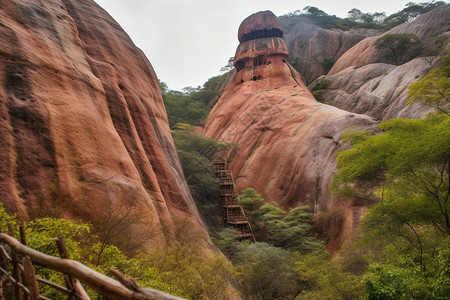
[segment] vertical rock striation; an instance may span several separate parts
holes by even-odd
[[[185,181],[172,139],[157,77],[150,63],[116,22],[92,0],[50,0],[46,1],[0,0],[0,200],[9,212],[14,212],[23,218],[47,215],[82,218],[91,221],[102,231],[109,220],[122,220],[131,207],[140,215],[139,220],[145,223],[152,240],[164,243],[166,239],[175,238],[176,219],[190,220],[193,230],[203,230],[203,226]],[[142,227],[129,232],[141,232]]]
[[[336,61],[348,50],[365,38],[381,34],[381,30],[362,28],[353,28],[346,30],[335,28],[323,28],[318,24],[310,16],[291,16],[279,18],[282,24],[286,29],[284,37],[290,53],[290,61],[305,80],[308,85],[310,83],[318,77],[327,73]]]

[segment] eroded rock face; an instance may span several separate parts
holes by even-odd
[[[382,63],[369,64],[359,68],[349,67],[334,75],[320,77],[309,87],[313,88],[315,84],[317,84],[323,80],[327,81],[328,86],[323,95],[323,98],[325,102],[345,110],[357,113],[369,115],[381,121],[399,117],[408,118],[414,118],[423,117],[428,113],[434,111],[434,109],[417,103],[411,105],[407,105],[408,96],[407,91],[407,87],[412,83],[424,77],[431,70],[432,65],[421,57],[399,66]]]
[[[319,77],[310,85],[311,89],[323,80],[328,83],[323,96],[323,101],[345,110],[362,114],[366,114],[382,121],[392,118],[400,117],[407,118],[419,118],[434,110],[420,104],[407,105],[407,88],[409,84],[421,79],[439,63],[439,56],[444,56],[450,40],[450,35],[448,31],[450,27],[450,5],[446,5],[420,16],[412,22],[399,25],[385,34],[408,33],[416,34],[421,41],[419,47],[423,48],[421,54],[413,49],[400,57],[401,65],[397,66],[392,63],[392,59],[386,58],[386,52],[376,49],[372,44],[383,35],[366,38],[346,52],[336,63],[327,75]],[[432,56],[422,56],[428,53]],[[418,55],[423,57],[413,58]]]
[[[344,213],[345,219],[342,238],[360,219],[362,215],[361,210],[344,199],[332,199],[330,195],[330,184],[336,169],[335,152],[342,133],[352,126],[366,129],[376,127],[376,122],[370,117],[349,113],[331,106],[322,104],[316,101],[295,70],[286,62],[287,52],[284,42],[277,36],[273,37],[264,37],[242,42],[236,51],[235,62],[237,71],[219,100],[210,113],[204,129],[205,136],[226,142],[237,144],[228,155],[237,187],[241,191],[249,186],[261,193],[267,202],[276,201],[286,209],[305,204],[311,205],[317,212],[339,207]],[[262,15],[273,14],[269,12],[261,12],[249,17],[263,19]],[[241,60],[245,62],[242,67],[238,65]],[[247,19],[243,24],[251,23]],[[337,247],[341,241],[335,241]]]
[[[21,218],[49,215],[59,215],[65,217],[79,217],[90,221],[104,229],[105,222],[124,215],[128,207],[133,207],[152,234],[150,240],[162,242],[175,237],[176,220],[190,221],[194,230],[203,230],[203,226],[183,176],[171,136],[156,74],[144,55],[111,17],[91,0],[55,0],[41,1],[1,0],[0,6],[0,199],[8,211],[17,213]]]
[[[334,28],[328,29],[322,28],[315,24],[310,18],[302,16],[292,16],[285,20],[282,19],[286,26],[290,28],[284,37],[291,56],[290,62],[294,64],[296,69],[309,84],[318,77],[327,73],[335,62],[349,49],[362,40],[368,37],[378,35],[382,32],[374,29],[356,28],[344,31],[344,30]]]
[[[375,36],[366,38],[354,46],[343,55],[339,59],[333,66],[328,75],[333,75],[351,66],[355,66],[360,67],[372,63],[387,62],[386,55],[391,53],[376,49],[373,45],[377,39],[386,34],[407,34],[409,33],[417,35],[422,44],[429,43],[428,39],[440,35],[444,35],[449,39],[448,31],[450,27],[450,5],[446,5],[437,8],[416,18],[414,21],[397,26],[382,35]],[[401,58],[401,63],[404,63],[415,57],[410,56],[406,55]],[[446,48],[446,44],[437,44],[438,49],[434,49],[438,52],[442,49]],[[433,42],[427,46],[433,48]],[[421,53],[411,53],[413,56]]]

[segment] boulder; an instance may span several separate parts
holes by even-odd
[[[414,118],[423,117],[428,113],[434,111],[433,108],[417,103],[411,105],[407,105],[408,96],[407,91],[407,87],[412,83],[422,78],[432,69],[432,65],[423,58],[418,58],[399,66],[382,63],[375,63],[366,65],[359,68],[353,67],[349,67],[336,74],[329,76],[321,76],[309,86],[313,89],[316,84],[325,81],[327,87],[323,94],[323,101],[327,103],[348,111],[368,115],[378,120],[383,121],[393,118],[401,117],[406,118]]]

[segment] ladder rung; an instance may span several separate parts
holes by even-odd
[[[219,184],[219,190],[222,200],[222,205],[224,209],[224,222],[234,227],[239,233],[239,238],[248,238],[255,242],[255,240],[252,229],[247,217],[243,209],[237,201],[238,195],[235,189],[234,182],[231,170],[229,170],[227,165],[224,161],[216,160],[213,165],[213,169],[216,177],[218,178]]]

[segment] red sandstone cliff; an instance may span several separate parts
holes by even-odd
[[[44,1],[0,0],[0,200],[9,212],[15,212],[22,218],[45,215],[58,215],[90,220],[102,230],[112,221],[120,219],[132,210],[135,221],[143,223],[129,232],[128,241],[143,233],[148,234],[150,239],[161,242],[174,237],[177,219],[190,220],[192,230],[203,230],[203,226],[183,176],[170,132],[157,77],[150,63],[116,22],[92,0],[52,0]]]
[[[264,196],[266,201],[276,201],[286,208],[291,208],[304,204],[310,204],[317,212],[335,208],[342,210],[345,216],[343,234],[348,233],[354,225],[358,223],[364,210],[343,199],[332,199],[330,195],[330,184],[336,168],[335,153],[342,133],[350,127],[365,128],[374,128],[376,123],[371,117],[349,113],[331,106],[322,104],[316,101],[295,70],[286,61],[288,54],[286,45],[282,38],[282,28],[275,16],[270,12],[259,12],[244,20],[239,30],[240,44],[237,48],[234,63],[237,71],[217,103],[210,112],[204,128],[204,135],[219,140],[237,144],[228,156],[239,191],[251,186]],[[339,246],[337,242],[333,247]]]

